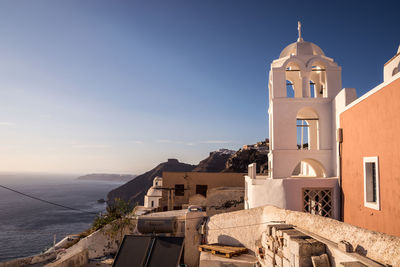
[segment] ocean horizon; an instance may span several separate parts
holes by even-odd
[[[96,215],[105,211],[106,204],[97,202],[101,197],[105,199],[108,192],[122,184],[121,182],[95,181],[75,180],[80,175],[42,174],[20,174],[2,173],[0,177],[0,184],[33,196],[62,205],[86,211],[91,213],[85,213],[60,207],[29,198],[0,187],[0,262],[37,254],[52,246],[55,234],[57,242],[70,234],[78,234],[89,229]]]

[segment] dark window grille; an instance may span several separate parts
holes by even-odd
[[[303,188],[303,211],[309,213],[326,217],[332,218],[333,209],[332,196],[332,189],[330,188],[314,189],[316,188]]]
[[[376,202],[377,200],[377,196],[376,192],[377,190],[376,185],[377,187],[376,178],[376,168],[375,163],[372,163],[372,180],[373,196],[373,202]]]
[[[184,196],[184,184],[175,184],[175,196]]]
[[[196,185],[196,194],[199,194],[204,196],[205,198],[207,195],[207,185]]]
[[[376,170],[376,166],[375,162],[367,162],[365,166],[366,174],[366,198],[367,202],[377,202],[377,183]]]

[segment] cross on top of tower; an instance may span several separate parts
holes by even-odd
[[[298,21],[298,37],[297,42],[299,42],[303,41],[303,38],[301,36],[301,26],[302,26],[300,21]]]

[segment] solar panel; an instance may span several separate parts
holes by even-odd
[[[158,267],[162,266],[169,267],[169,266],[174,267],[178,266],[179,264],[182,252],[184,237],[157,237],[150,257],[148,263],[145,267]]]
[[[161,267],[159,266],[168,267],[174,267],[178,266],[182,255],[184,238],[180,237],[152,236],[144,236],[126,235],[123,240],[120,247],[113,264],[113,267]]]
[[[132,236],[126,235],[121,243],[120,247],[113,264],[113,267],[140,267],[144,264],[149,247],[152,242],[152,237],[148,236]]]

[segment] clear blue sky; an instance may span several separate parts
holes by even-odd
[[[400,43],[399,5],[397,1],[209,1],[150,1],[114,1],[110,0],[62,1],[10,1],[0,1],[0,171],[23,171],[76,173],[97,172],[140,173],[171,157],[195,164],[207,156],[209,152],[221,148],[239,149],[243,144],[254,143],[268,137],[267,110],[268,106],[267,81],[269,66],[285,46],[297,40],[297,20],[302,20],[304,40],[316,43],[342,67],[343,87],[356,87],[359,96],[382,82],[383,64],[395,54]]]

